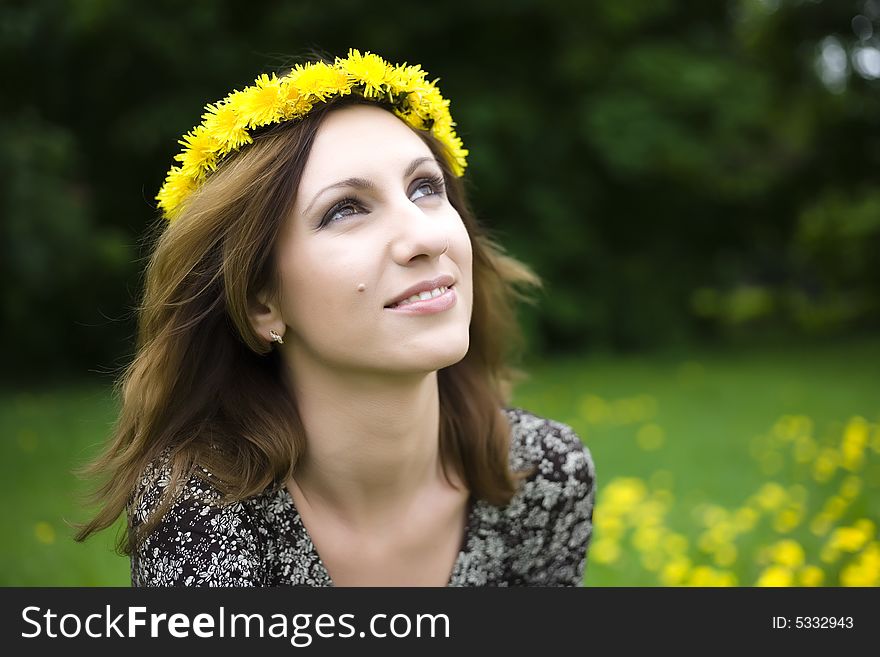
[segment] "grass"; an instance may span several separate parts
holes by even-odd
[[[627,357],[597,355],[546,360],[526,366],[531,378],[519,386],[513,403],[572,426],[591,450],[596,465],[600,503],[604,485],[621,476],[662,483],[675,491],[676,503],[666,518],[669,524],[694,535],[694,509],[708,502],[733,509],[768,480],[749,451],[755,437],[766,433],[786,413],[810,416],[817,436],[839,433],[847,419],[859,415],[876,424],[880,418],[880,340],[862,340],[850,343],[749,350],[744,348],[709,351],[673,352]],[[84,383],[78,386],[25,392],[11,389],[0,395],[0,430],[3,434],[0,491],[8,502],[0,544],[4,558],[0,586],[126,586],[129,582],[129,561],[113,553],[115,530],[109,530],[83,544],[75,543],[66,520],[83,521],[87,516],[77,496],[85,489],[70,471],[96,453],[113,421],[116,408],[106,384]],[[656,576],[640,568],[591,563],[586,578],[587,585],[656,585]],[[880,518],[880,500],[875,486],[861,499],[861,512],[872,519]],[[868,481],[880,481],[880,472],[864,472]]]

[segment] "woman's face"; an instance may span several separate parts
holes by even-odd
[[[473,292],[471,241],[459,215],[446,197],[441,169],[427,145],[395,115],[376,106],[356,105],[329,112],[316,135],[291,212],[281,236],[277,255],[281,281],[279,308],[286,328],[284,349],[296,363],[306,361],[335,369],[389,374],[433,371],[460,361],[468,351]],[[433,296],[424,300],[411,300],[422,291]],[[405,295],[409,300],[394,306]]]

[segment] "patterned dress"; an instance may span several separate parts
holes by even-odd
[[[510,465],[515,471],[537,466],[506,506],[493,506],[481,500],[471,500],[462,544],[447,586],[581,586],[592,532],[595,471],[590,453],[570,426],[515,408],[505,409],[511,428]],[[221,494],[202,478],[192,476],[170,509],[131,557],[132,586],[334,586],[330,576],[314,546],[286,487],[222,506],[217,503]],[[170,473],[167,461],[149,465],[141,481],[150,487],[139,506],[127,508],[130,528],[143,523],[158,503]]]

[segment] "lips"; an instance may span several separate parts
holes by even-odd
[[[449,275],[444,274],[433,279],[421,281],[403,291],[385,304],[385,308],[389,308],[402,301],[422,292],[428,292],[436,288],[443,287],[450,288],[454,283],[454,279]]]

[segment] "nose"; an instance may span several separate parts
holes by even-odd
[[[449,242],[447,221],[435,213],[426,213],[409,199],[405,199],[404,203],[392,209],[395,227],[391,250],[394,261],[401,265],[406,265],[416,259],[423,257],[430,259],[438,258],[448,250]]]

